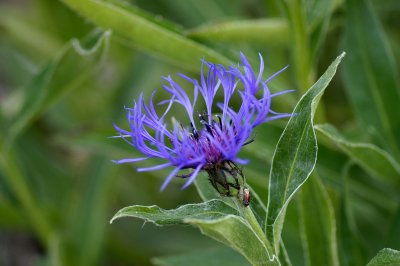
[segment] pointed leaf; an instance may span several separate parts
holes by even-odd
[[[400,265],[400,251],[395,250],[387,248],[380,250],[380,252],[366,265],[369,266],[381,266]]]
[[[274,244],[275,250],[278,254],[279,248],[279,243],[281,239],[281,234],[286,208],[290,200],[296,192],[307,179],[313,170],[316,162],[317,150],[317,144],[315,134],[313,127],[313,119],[317,105],[321,96],[336,72],[338,66],[345,54],[343,52],[329,67],[321,77],[308,91],[300,100],[296,106],[292,116],[289,121],[277,145],[273,159],[270,176],[269,185],[269,194],[267,210],[267,226],[266,230],[268,239]]]
[[[111,222],[122,217],[133,217],[143,219],[157,225],[190,224],[200,228],[203,233],[229,246],[237,251],[249,260],[253,265],[276,265],[276,259],[270,261],[265,236],[253,230],[255,229],[248,222],[241,217],[237,216],[237,210],[220,200],[215,199],[202,203],[185,205],[173,210],[164,210],[156,206],[141,206],[137,205],[124,208],[119,211],[111,220]]]
[[[189,204],[181,206],[179,208],[171,210],[164,210],[157,206],[143,206],[137,205],[126,207],[117,212],[111,220],[111,224],[115,220],[124,217],[131,217],[143,219],[149,222],[151,222],[157,225],[162,225],[185,224],[184,219],[195,217],[207,220],[211,220],[225,216],[228,214],[237,214],[236,210],[228,205],[223,201],[214,199],[206,202],[195,204]]]
[[[253,229],[243,218],[236,216],[237,210],[228,205],[224,201],[214,199],[209,201],[201,203],[184,205],[174,210],[164,210],[157,206],[141,206],[137,205],[124,208],[117,212],[111,220],[111,222],[122,217],[133,217],[143,219],[157,225],[190,224],[200,228],[203,233],[223,243],[237,251],[245,257],[254,265],[275,265],[277,260],[270,261],[268,251],[265,243],[265,239],[260,239],[259,235]]]

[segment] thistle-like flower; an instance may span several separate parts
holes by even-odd
[[[158,104],[167,106],[162,114],[158,113],[153,102],[155,91],[146,105],[142,93],[134,104],[132,108],[126,108],[130,129],[126,130],[115,126],[120,136],[145,156],[138,158],[128,158],[114,161],[118,163],[127,163],[136,162],[152,158],[159,158],[164,159],[166,163],[144,168],[138,168],[138,172],[158,170],[169,167],[174,167],[161,186],[162,191],[174,177],[187,179],[182,188],[189,186],[202,170],[208,173],[211,184],[222,194],[229,196],[231,187],[239,191],[240,187],[238,177],[244,178],[241,169],[238,165],[245,165],[249,160],[239,158],[238,154],[242,147],[252,142],[254,136],[253,131],[256,126],[268,121],[291,116],[286,113],[278,113],[271,110],[271,98],[291,91],[282,91],[271,95],[267,84],[287,67],[280,70],[264,81],[262,79],[264,65],[261,54],[259,72],[255,73],[245,56],[241,53],[241,67],[233,66],[227,67],[203,61],[199,81],[179,73],[180,77],[189,82],[194,88],[192,100],[182,87],[169,76],[162,78],[168,83],[162,87],[172,96]],[[171,108],[177,104],[183,106],[189,116],[187,125],[176,123],[168,124],[165,119]],[[240,105],[237,109],[230,107],[234,94],[241,101]],[[204,101],[205,111],[195,110],[199,106],[198,99],[199,92]],[[179,171],[185,169],[190,169],[190,174],[178,175]],[[217,92],[221,95],[221,101],[216,103]],[[212,112],[218,110],[217,114]]]

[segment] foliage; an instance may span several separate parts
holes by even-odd
[[[397,1],[352,0],[222,1],[173,1],[67,0],[5,1],[0,4],[0,233],[0,264],[13,264],[18,257],[33,257],[37,265],[209,265],[383,265],[399,262],[400,204],[400,124],[399,120],[400,92],[398,65],[400,57],[398,25],[400,6]],[[112,159],[137,156],[137,152],[124,142],[114,138],[113,123],[124,124],[124,108],[143,91],[148,98],[154,87],[161,87],[160,77],[177,72],[193,75],[201,67],[200,59],[229,65],[239,62],[239,51],[243,51],[255,66],[260,51],[266,62],[266,76],[289,64],[289,69],[270,83],[272,92],[295,88],[296,93],[275,98],[274,109],[295,114],[290,120],[264,124],[256,133],[255,142],[244,147],[241,156],[252,161],[243,170],[252,194],[251,205],[245,208],[239,199],[218,196],[205,176],[198,176],[196,185],[180,191],[181,182],[177,178],[162,194],[158,190],[167,172],[138,173],[129,165],[114,165]],[[141,219],[147,223],[141,230]],[[140,219],[119,219],[126,216]],[[165,99],[159,89],[160,99]]]

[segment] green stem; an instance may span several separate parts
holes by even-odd
[[[284,8],[286,12],[286,15],[289,21],[290,25],[292,40],[292,59],[294,63],[296,81],[296,85],[300,92],[303,94],[313,85],[316,79],[315,70],[313,67],[309,28],[308,28],[305,11],[301,0],[290,0],[284,3]],[[322,103],[320,103],[319,112],[315,115],[316,122],[321,123],[325,121],[325,115],[323,106],[321,107]]]
[[[253,212],[250,207],[244,207],[242,203],[237,199],[237,198],[233,197],[231,198],[241,216],[242,217],[246,220],[257,236],[264,244],[268,252],[268,256],[272,259],[273,256],[275,256],[275,260],[279,260],[275,253],[272,247],[270,242],[267,240],[266,236],[256,218]]]

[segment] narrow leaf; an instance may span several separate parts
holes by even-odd
[[[367,1],[361,0],[347,0],[347,21],[344,41],[345,49],[349,51],[349,57],[343,68],[343,74],[347,93],[359,119],[365,128],[374,135],[374,137],[398,158],[400,157],[400,138],[397,136],[400,131],[400,117],[398,114],[398,107],[400,103],[400,89],[397,69],[391,49],[381,26]]]
[[[315,134],[313,127],[313,118],[320,98],[336,72],[338,66],[345,54],[343,52],[329,67],[321,77],[308,91],[300,100],[296,106],[292,116],[289,121],[277,145],[273,159],[270,176],[269,185],[269,190],[266,222],[267,226],[266,230],[268,239],[274,244],[275,250],[278,253],[285,213],[288,203],[295,193],[307,179],[313,170],[316,162],[317,150],[317,144]]]
[[[321,182],[316,175],[313,175],[308,182],[303,185],[300,195],[299,206],[301,218],[302,237],[306,260],[306,265],[339,265],[336,237],[336,224],[333,206],[327,193]]]
[[[368,173],[376,177],[381,177],[393,184],[400,184],[400,165],[394,160],[390,154],[376,146],[368,143],[360,143],[352,142],[345,138],[336,128],[328,124],[323,125],[316,125],[315,129],[320,132],[331,140],[345,153]]]
[[[387,248],[386,248],[380,251],[367,265],[368,266],[391,266],[400,265],[400,251],[395,250]]]
[[[179,208],[171,210],[164,210],[157,206],[143,206],[137,205],[126,207],[117,212],[111,220],[111,224],[115,220],[124,217],[131,217],[143,219],[149,222],[151,222],[157,225],[163,225],[182,224],[187,223],[183,220],[192,217],[196,217],[205,220],[211,220],[225,216],[228,214],[237,214],[236,210],[222,201],[215,199],[206,202],[195,204],[189,204],[181,206]]]
[[[188,32],[187,36],[205,40],[225,42],[239,41],[244,42],[258,42],[266,44],[281,45],[287,45],[289,37],[288,34],[288,26],[285,20],[278,18],[267,18],[269,19],[247,20],[239,20],[216,23],[208,25],[201,26]]]
[[[110,0],[62,0],[64,3],[99,27],[110,29],[117,34],[128,40],[133,45],[141,49],[143,49],[180,66],[197,70],[200,63],[199,59],[204,57],[208,60],[226,64],[229,64],[229,60],[213,50],[205,46],[187,38],[173,30],[163,26],[151,19],[149,14],[144,14],[144,12],[131,6],[123,5],[119,2]]]

